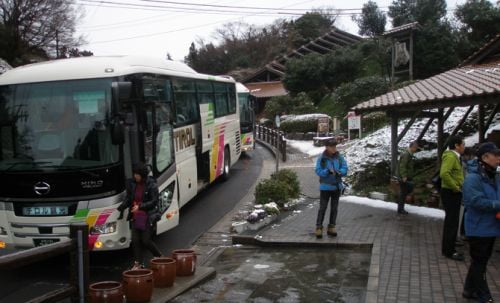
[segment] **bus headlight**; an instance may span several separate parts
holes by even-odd
[[[114,233],[116,230],[116,222],[111,222],[109,223],[102,224],[100,225],[96,225],[91,228],[90,233],[94,235],[105,234]]]

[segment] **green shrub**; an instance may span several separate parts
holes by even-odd
[[[283,207],[286,202],[290,199],[289,192],[289,187],[286,183],[279,181],[275,179],[266,179],[261,181],[257,184],[256,189],[255,196],[257,204],[264,204],[272,202],[275,202],[279,207]]]
[[[299,197],[301,191],[300,186],[300,185],[297,174],[293,171],[289,169],[283,169],[276,172],[271,175],[271,178],[283,182],[289,186],[289,194],[290,198],[295,199]]]
[[[310,132],[316,132],[317,130],[317,120],[300,120],[302,121],[296,120],[286,120],[281,122],[280,128],[286,133],[295,132],[301,132],[305,133]]]
[[[281,208],[291,199],[295,199],[299,197],[300,193],[300,184],[296,173],[288,169],[284,169],[272,174],[270,179],[263,180],[257,184],[255,194],[257,204],[265,204],[270,202],[274,202]]]

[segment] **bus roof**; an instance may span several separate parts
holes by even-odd
[[[195,71],[184,63],[156,58],[133,56],[91,56],[89,57],[83,57],[53,60],[21,66],[8,71],[0,76],[0,85],[68,80],[100,78],[121,76],[136,73],[152,73],[191,78],[221,81],[224,82],[234,82],[234,80],[222,77],[200,74]]]
[[[246,86],[239,82],[237,82],[236,85],[236,89],[238,93],[249,93],[250,91]]]

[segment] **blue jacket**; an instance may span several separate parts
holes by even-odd
[[[497,173],[494,180],[488,178],[481,165],[473,165],[469,167],[468,175],[465,180],[463,188],[463,196],[465,208],[465,231],[467,236],[488,237],[496,237],[500,236],[500,221],[495,216],[497,211],[500,211],[500,175]]]
[[[344,186],[343,186],[341,178],[347,175],[348,166],[345,160],[338,152],[331,157],[326,154],[324,151],[318,158],[316,164],[315,170],[316,174],[320,177],[320,190],[342,190]],[[333,170],[337,173],[331,174],[329,170]]]

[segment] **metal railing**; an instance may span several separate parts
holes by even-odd
[[[62,254],[70,252],[70,283],[69,285],[45,294],[29,301],[29,303],[54,302],[70,297],[72,302],[77,302],[82,303],[87,301],[89,277],[89,261],[88,238],[88,225],[82,222],[80,223],[72,223],[70,226],[70,240],[59,242],[15,252],[6,255],[0,256],[0,270],[6,270],[13,269],[24,266]]]
[[[270,128],[257,124],[256,127],[256,135],[257,139],[265,142],[274,147],[278,150],[282,157],[282,161],[285,162],[287,158],[286,153],[286,141],[284,137],[284,132],[280,131],[277,129]]]

